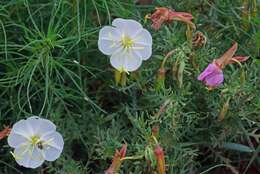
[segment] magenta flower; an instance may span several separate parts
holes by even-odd
[[[246,61],[249,57],[243,56],[237,56],[233,57],[235,53],[237,50],[238,44],[236,43],[219,58],[215,60],[210,64],[207,67],[198,77],[198,80],[203,81],[205,85],[211,89],[216,87],[222,84],[224,80],[223,70],[226,65],[231,64],[237,62],[242,62]]]
[[[213,88],[218,86],[222,84],[224,80],[224,77],[222,69],[219,67],[215,61],[212,62],[214,63],[209,64],[205,70],[198,76],[198,80],[202,81],[204,82],[206,86]]]

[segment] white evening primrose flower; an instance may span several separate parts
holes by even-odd
[[[112,21],[112,26],[106,26],[101,29],[99,33],[99,37],[98,44],[99,49],[103,54],[111,56],[110,58],[110,62],[113,67],[119,71],[122,72],[122,71],[129,72],[137,70],[141,65],[143,60],[146,60],[150,58],[152,54],[152,39],[151,35],[147,30],[143,28],[141,24],[134,20],[129,20],[118,18]]]
[[[60,155],[63,149],[64,143],[63,139],[60,133],[56,132],[56,126],[49,120],[33,116],[25,120],[21,120],[15,123],[8,137],[8,144],[16,150],[12,153],[15,159],[18,164],[27,168],[36,168],[42,165],[45,160],[49,161],[53,161],[57,159]]]

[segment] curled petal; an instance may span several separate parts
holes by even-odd
[[[193,16],[189,13],[183,12],[175,12],[174,10],[162,7],[158,8],[156,8],[156,11],[149,17],[152,21],[153,22],[152,27],[153,28],[157,30],[160,28],[163,23],[169,23],[175,20],[181,21],[184,22],[189,25],[193,28],[195,29],[196,27],[194,23],[192,23]]]
[[[248,60],[249,58],[249,56],[235,56],[234,58],[233,56],[231,60],[229,60],[228,64],[232,64],[238,62],[236,61],[241,62],[243,62]]]
[[[191,21],[193,18],[193,16],[191,14],[183,12],[172,12],[170,15],[170,19],[173,20],[175,20],[183,22],[189,25],[195,30],[196,28],[195,24]]]
[[[233,46],[223,54],[220,58],[216,60],[216,63],[223,69],[230,61],[234,55],[237,50],[238,46],[238,44],[236,43],[234,44],[233,45]]]

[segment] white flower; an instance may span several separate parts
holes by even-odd
[[[56,126],[49,120],[33,116],[25,120],[21,120],[15,123],[8,138],[8,143],[11,147],[15,148],[13,155],[17,163],[22,166],[29,168],[36,168],[43,164],[44,160],[53,161],[57,159],[60,155],[63,149],[64,143],[63,139],[60,133],[56,132]]]
[[[99,49],[103,54],[111,56],[110,61],[111,65],[115,68],[120,71],[135,71],[141,66],[142,60],[146,60],[150,58],[152,53],[152,39],[151,35],[147,30],[143,28],[141,24],[134,20],[129,20],[118,18],[112,21],[112,26],[106,26],[101,29],[99,33],[99,37],[98,44]]]

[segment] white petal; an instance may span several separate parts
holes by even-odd
[[[114,20],[113,19],[112,25],[119,29],[121,32],[129,36],[130,37],[135,37],[135,35],[136,35],[143,29],[142,25],[138,22],[134,20],[130,19],[126,19],[118,18]]]
[[[148,45],[152,46],[152,37],[149,31],[145,29],[144,29],[139,33],[138,33],[134,39],[135,41],[135,43],[144,45]]]
[[[120,45],[120,43],[119,43],[121,39],[121,34],[116,28],[108,26],[106,26],[102,28],[99,33],[98,47],[101,52],[106,55],[110,55],[117,50]]]
[[[61,151],[63,150],[64,142],[62,137],[60,133],[56,132],[52,132],[54,133],[47,134],[42,137],[41,136],[41,140],[49,146],[53,147]]]
[[[134,43],[133,50],[139,54],[143,60],[146,60],[150,58],[152,54],[152,46],[149,45],[135,44]]]
[[[140,55],[136,52],[131,51],[133,52],[129,54],[130,55],[126,57],[126,62],[125,66],[128,72],[129,70],[130,72],[133,71],[137,70],[141,65],[142,63],[142,59]]]
[[[136,70],[141,66],[142,60],[141,56],[136,53],[136,52],[130,50],[128,51],[123,51],[117,52],[117,53],[112,55],[110,59],[111,65],[115,68],[120,71],[123,70],[131,72]]]
[[[26,121],[29,126],[30,126],[33,133],[33,136],[39,136],[39,137],[50,132],[54,132],[56,130],[56,126],[50,121],[49,120],[34,116],[29,118]]]
[[[13,127],[11,131],[11,134],[14,133],[25,137],[29,139],[34,133],[31,127],[28,123],[27,120],[21,120],[19,121],[13,125]]]
[[[30,148],[24,149],[27,147],[22,146],[20,147],[15,149],[14,153],[16,158],[15,159],[18,164],[27,168],[36,168],[42,165],[44,161],[43,155],[39,149],[37,148]]]
[[[55,148],[51,146],[47,146],[45,147],[44,147],[43,151],[45,160],[50,161],[54,161],[59,158],[62,152],[62,150]]]
[[[17,148],[23,144],[25,144],[29,142],[29,140],[23,136],[15,133],[13,132],[11,132],[10,135],[9,135],[7,140],[9,145],[10,146],[14,148]]]

